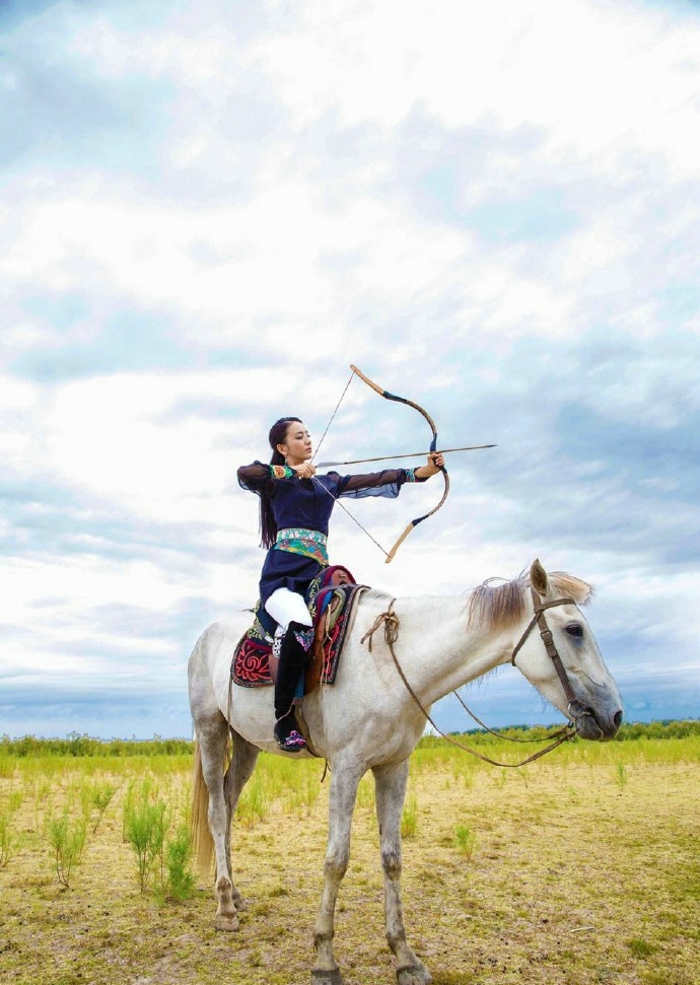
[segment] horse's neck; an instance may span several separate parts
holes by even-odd
[[[511,645],[510,638],[502,634],[486,633],[478,627],[468,627],[468,596],[462,597],[422,597],[400,598],[395,601],[393,610],[398,619],[398,636],[393,645],[396,658],[415,692],[427,703],[431,704],[466,683],[479,677],[504,661]],[[381,601],[375,600],[372,604],[381,612]],[[388,599],[383,611],[388,609]],[[379,630],[383,638],[384,629]]]

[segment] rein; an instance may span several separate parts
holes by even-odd
[[[552,743],[518,763],[504,763],[496,761],[449,736],[438,727],[415,693],[402,670],[394,649],[394,643],[398,640],[399,620],[392,607],[397,599],[392,599],[386,612],[379,615],[372,626],[361,639],[361,644],[368,640],[368,650],[372,651],[372,636],[384,624],[384,637],[397,671],[413,701],[436,732],[449,743],[487,763],[506,768],[518,768],[533,762],[575,736],[575,723],[571,721],[554,734]],[[534,616],[513,650],[510,662],[515,666],[515,657],[537,623],[548,654],[552,660],[567,697],[569,713],[575,705],[579,708],[581,714],[591,714],[576,698],[546,622],[544,610],[561,604],[575,604],[572,598],[564,598],[543,604],[535,589],[531,588],[535,610]],[[475,721],[492,734],[498,734],[483,723],[469,710],[458,694],[457,696],[463,706]],[[511,739],[508,741],[525,742],[533,740]]]
[[[568,710],[574,716],[591,716],[590,710],[584,707],[576,697],[565,669],[553,640],[553,635],[547,624],[544,613],[546,609],[565,604],[576,605],[575,601],[571,598],[567,597],[544,603],[535,589],[531,586],[534,614],[529,624],[513,650],[510,662],[515,667],[515,658],[533,628],[537,624],[548,655],[552,661],[568,701]]]

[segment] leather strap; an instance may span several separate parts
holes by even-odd
[[[384,637],[398,673],[411,697],[426,719],[440,736],[451,744],[483,761],[493,765],[509,768],[519,768],[540,758],[574,736],[572,731],[575,727],[571,722],[555,734],[555,741],[545,748],[538,751],[519,763],[504,763],[496,761],[481,753],[457,741],[451,736],[446,734],[438,727],[424,707],[408,681],[400,665],[393,646],[398,638],[399,620],[392,607],[397,599],[393,599],[390,603],[387,611],[379,615],[371,628],[361,639],[361,644],[368,640],[368,647],[371,652],[373,634],[384,624]]]

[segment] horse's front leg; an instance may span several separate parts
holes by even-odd
[[[379,825],[382,867],[384,872],[386,932],[388,942],[397,959],[397,976],[399,985],[426,985],[433,980],[427,969],[418,959],[407,941],[403,912],[400,883],[402,868],[401,822],[409,769],[408,759],[401,763],[385,767],[378,767],[373,770],[375,780],[377,817]]]
[[[334,916],[339,888],[348,866],[352,820],[358,786],[362,773],[357,767],[345,768],[333,763],[330,794],[328,843],[324,866],[324,889],[315,928],[314,939],[316,959],[312,972],[312,982],[316,985],[342,985],[343,980],[333,954]]]

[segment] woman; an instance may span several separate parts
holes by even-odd
[[[303,597],[309,584],[328,563],[327,545],[328,523],[337,498],[379,496],[395,498],[405,482],[424,481],[439,472],[444,460],[440,453],[430,453],[427,464],[415,469],[389,469],[370,474],[343,476],[334,471],[319,477],[312,462],[311,436],[299,418],[287,417],[277,421],[270,430],[269,440],[273,453],[269,466],[258,461],[238,469],[239,484],[260,497],[261,545],[268,549],[260,580],[260,603],[277,623],[274,649],[280,653],[275,692],[275,737],[279,747],[288,752],[300,751],[306,744],[298,728],[293,707],[295,692],[313,637],[312,621]]]

